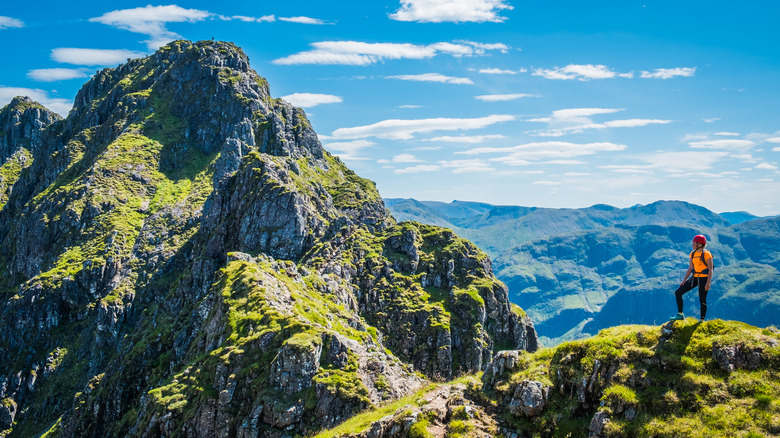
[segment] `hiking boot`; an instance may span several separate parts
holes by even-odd
[[[679,313],[670,318],[670,320],[674,321],[677,320],[684,320],[685,318],[683,313]]]

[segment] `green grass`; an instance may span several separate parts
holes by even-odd
[[[538,380],[553,388],[546,410],[534,421],[524,418],[512,417],[507,420],[525,434],[547,436],[587,436],[587,425],[598,407],[611,417],[606,435],[643,437],[702,436],[772,436],[780,432],[780,377],[770,343],[780,341],[778,334],[737,322],[717,320],[702,323],[689,319],[673,323],[673,333],[662,340],[661,327],[645,326],[620,326],[602,330],[597,336],[583,340],[566,342],[554,348],[520,356],[517,372],[494,388],[488,388],[487,394],[497,402],[511,396],[515,386],[525,380]],[[755,370],[737,370],[731,373],[724,372],[713,358],[713,346],[734,345],[762,350],[763,366]],[[591,382],[595,375],[596,380],[589,384],[584,407],[577,394],[584,382]],[[630,421],[625,416],[630,408],[637,416]]]
[[[335,438],[346,435],[357,433],[362,431],[369,427],[372,423],[384,417],[395,413],[404,406],[413,404],[425,394],[440,386],[440,384],[431,384],[415,393],[374,409],[370,409],[351,418],[336,427],[318,433],[314,438]]]
[[[0,211],[8,200],[8,197],[13,186],[18,180],[21,174],[22,170],[32,165],[33,159],[32,153],[22,146],[8,158],[0,167]]]

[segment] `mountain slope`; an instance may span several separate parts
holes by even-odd
[[[430,379],[438,380],[481,369],[498,347],[536,350],[536,334],[528,316],[509,302],[507,288],[495,279],[489,259],[473,245],[438,227],[394,223],[372,182],[359,177],[323,149],[303,111],[270,96],[267,82],[250,69],[246,55],[231,43],[176,41],[145,58],[98,72],[79,92],[69,117],[37,124],[31,164],[20,171],[0,212],[0,240],[6,249],[0,256],[0,355],[6,359],[0,365],[0,435],[14,437],[46,433],[64,436],[290,436],[329,427],[368,407],[410,393]],[[8,150],[19,150],[19,141],[13,140]]]

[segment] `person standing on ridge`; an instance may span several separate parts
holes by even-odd
[[[693,250],[690,254],[690,261],[689,266],[685,274],[683,281],[675,292],[675,296],[678,310],[678,314],[670,318],[673,320],[681,320],[685,318],[683,312],[683,295],[696,287],[698,287],[701,312],[699,320],[704,321],[707,309],[707,294],[710,288],[714,269],[712,253],[704,248],[707,242],[705,235],[697,235],[693,238],[692,245]]]

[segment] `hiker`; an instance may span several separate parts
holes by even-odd
[[[683,312],[683,295],[698,286],[701,313],[700,311],[700,321],[704,321],[707,309],[707,304],[706,302],[707,294],[711,286],[712,276],[714,270],[712,253],[704,248],[707,242],[705,235],[697,235],[693,238],[692,245],[693,250],[690,254],[690,261],[689,266],[685,274],[683,281],[675,292],[678,314],[670,318],[673,320],[682,320],[685,318]]]

